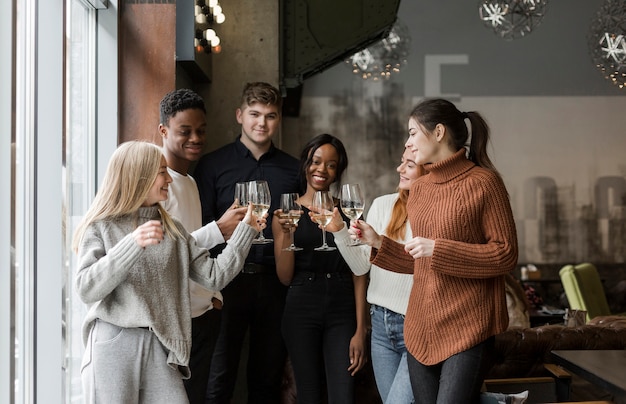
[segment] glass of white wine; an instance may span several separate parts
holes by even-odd
[[[363,193],[361,191],[359,184],[342,184],[340,203],[343,213],[350,219],[352,223],[358,219],[362,214],[364,210],[365,204]],[[347,245],[354,246],[360,245],[360,240],[356,239],[351,243]]]
[[[314,213],[312,217],[315,222],[322,226],[323,241],[322,246],[315,248],[316,251],[331,251],[336,250],[336,247],[329,246],[326,241],[326,225],[331,222],[334,206],[334,202],[332,197],[328,191],[317,191],[314,195],[312,203],[312,206]]]
[[[243,207],[248,205],[248,184],[245,182],[240,182],[235,184],[235,192],[234,197],[236,205],[236,207]]]
[[[271,197],[269,187],[267,181],[261,180],[257,180],[248,182],[248,201],[252,203],[255,215],[260,218],[268,212],[271,202]],[[264,237],[263,231],[261,231],[258,238],[253,241],[253,244],[265,244],[273,242],[274,240]]]
[[[286,193],[281,195],[281,204],[280,208],[282,211],[279,218],[287,220],[290,225],[290,234],[291,242],[289,247],[282,249],[285,251],[301,251],[302,247],[297,247],[294,242],[294,238],[295,226],[298,222],[302,213],[301,206],[297,201],[300,196],[296,193]]]

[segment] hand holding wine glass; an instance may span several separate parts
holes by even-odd
[[[358,239],[361,245],[365,244],[366,245],[379,249],[381,248],[383,236],[379,235],[373,228],[373,227],[364,221],[358,221],[349,229],[349,233],[353,239]]]
[[[365,201],[362,193],[359,184],[343,184],[341,192],[341,197],[340,202],[343,213],[351,220],[351,225],[362,215],[365,205]],[[360,244],[359,239],[357,239],[348,246],[356,246]]]
[[[247,224],[252,227],[259,232],[262,232],[266,225],[266,218],[262,216],[257,216],[255,211],[251,205],[248,205],[245,215],[242,220],[242,222]]]
[[[282,212],[279,217],[287,221],[290,226],[290,234],[291,242],[289,247],[282,250],[286,251],[301,251],[302,247],[297,247],[294,242],[294,236],[295,228],[301,216],[302,212],[300,204],[297,201],[300,196],[296,193],[287,193],[281,195],[281,204],[280,208]]]
[[[336,250],[336,247],[329,246],[326,241],[326,226],[332,219],[334,206],[334,202],[332,197],[328,191],[316,191],[313,198],[312,204],[312,208],[314,212],[311,216],[313,220],[319,224],[322,228],[323,241],[322,246],[315,248],[316,251],[329,251]]]
[[[257,217],[263,217],[269,209],[271,202],[271,197],[268,182],[263,180],[249,181],[247,190],[248,202],[252,202],[254,211]],[[258,238],[253,241],[253,244],[266,244],[274,241],[271,239],[265,238],[263,232],[261,231]]]
[[[238,207],[248,206],[248,182],[239,182],[235,184],[235,193],[234,197],[236,206]]]

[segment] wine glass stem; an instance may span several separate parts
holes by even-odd
[[[353,240],[352,241],[351,245],[358,245],[360,244],[360,240],[361,239],[357,238]],[[355,224],[356,220],[351,220],[351,226],[353,226]]]
[[[294,233],[293,228],[290,228],[290,237],[291,243],[290,248],[295,248],[294,239]]]
[[[327,246],[326,239],[326,229],[325,231],[326,226],[322,226],[323,242],[322,246],[325,247]]]

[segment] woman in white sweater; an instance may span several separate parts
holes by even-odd
[[[172,182],[160,147],[150,143],[133,141],[122,144],[111,157],[102,185],[93,202],[75,233],[74,246],[79,262],[75,282],[76,292],[89,309],[83,324],[83,341],[86,347],[81,368],[85,403],[188,403],[182,379],[191,376],[188,365],[191,345],[191,310],[188,279],[192,279],[208,289],[220,290],[240,272],[253,240],[264,224],[264,218],[258,224],[250,206],[244,220],[239,223],[221,254],[213,260],[207,249],[200,247],[179,221],[172,218],[159,203],[168,197],[168,185]]]
[[[367,300],[371,306],[370,310],[372,326],[371,347],[372,362],[378,389],[384,403],[395,404],[408,404],[414,402],[408,372],[403,334],[404,318],[412,285],[412,275],[395,273],[370,264],[370,247],[366,245],[355,247],[349,246],[351,240],[347,229],[336,219],[326,229],[330,231],[337,230],[333,232],[337,246],[348,264],[359,275],[369,270],[370,281],[367,293]],[[398,192],[378,197],[373,202],[367,216],[367,221],[377,233],[385,235],[402,243],[413,235],[407,221],[406,202],[411,184],[423,173],[421,166],[415,165],[413,154],[405,148],[401,163],[397,169],[399,176]]]

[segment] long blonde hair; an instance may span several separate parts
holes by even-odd
[[[89,225],[97,221],[113,219],[132,214],[137,214],[139,209],[144,202],[159,172],[163,155],[160,148],[154,144],[142,141],[129,141],[120,145],[113,154],[110,160],[101,186],[88,210],[74,233],[72,248],[76,251]],[[161,205],[157,203],[166,235],[171,237],[182,236],[169,215]]]

